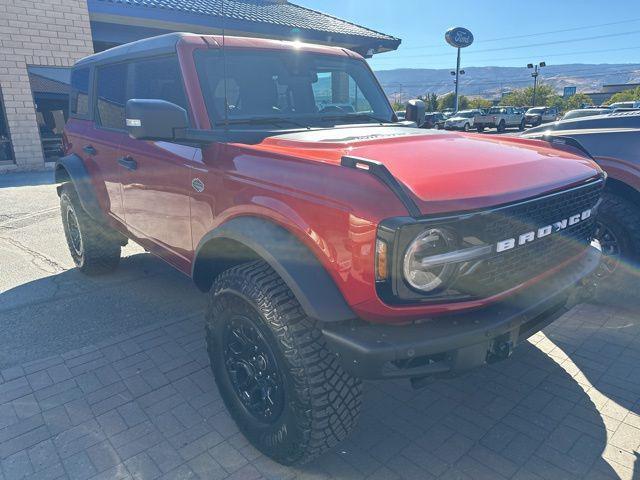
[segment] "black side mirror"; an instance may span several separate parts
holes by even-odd
[[[131,138],[142,140],[156,140],[173,141],[176,136],[176,129],[186,129],[189,125],[188,115],[185,109],[175,104],[163,100],[151,99],[129,99],[126,104],[126,128]]]
[[[424,122],[425,116],[425,103],[421,100],[417,99],[413,99],[406,102],[405,115],[405,120],[412,121],[416,123],[419,128]]]

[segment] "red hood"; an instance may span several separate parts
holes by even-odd
[[[329,129],[282,135],[268,138],[261,143],[258,148],[330,163],[339,163],[342,156],[347,155],[365,158],[382,162],[405,187],[424,214],[477,209],[516,201],[580,183],[599,174],[601,170],[594,162],[576,154],[550,147],[547,142],[492,135],[462,134],[402,127],[367,126]]]

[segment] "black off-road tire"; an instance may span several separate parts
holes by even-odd
[[[498,124],[497,128],[497,132],[501,133],[505,131],[506,129],[506,125],[504,121],[505,120],[501,120]]]
[[[210,291],[206,325],[207,346],[216,383],[226,406],[241,431],[257,449],[276,461],[284,465],[304,464],[334,447],[349,434],[357,423],[361,406],[362,382],[344,371],[336,356],[327,349],[323,336],[315,321],[307,317],[292,292],[272,268],[264,261],[254,261],[234,267],[222,273],[215,281]],[[259,335],[260,353],[265,343],[279,374],[271,376],[280,380],[281,386],[257,397],[277,399],[279,390],[284,392],[281,410],[271,419],[258,418],[240,398],[237,392],[238,376],[234,366],[238,348],[234,348],[231,355],[226,338],[237,338],[236,326],[238,322],[255,331],[250,335],[239,335],[254,338]],[[260,366],[248,370],[263,379]],[[246,375],[242,377],[257,379],[256,375]]]
[[[592,277],[593,283],[597,286],[595,300],[601,303],[621,305],[636,305],[639,300],[636,292],[637,268],[640,264],[640,208],[630,201],[618,195],[606,192],[603,196],[602,203],[598,211],[596,238],[601,242],[603,257],[600,266]]]
[[[478,126],[477,129],[478,132],[481,133],[484,131],[485,127],[483,126]]]
[[[635,265],[640,259],[640,207],[628,200],[618,195],[611,193],[604,193],[602,199],[602,203],[598,211],[597,223],[600,229],[604,228],[609,230],[614,235],[617,242],[620,257],[623,262]]]
[[[463,128],[464,132],[469,132],[470,127],[468,123],[465,123],[465,124]]]
[[[524,131],[525,127],[525,122],[526,121],[522,120],[519,125],[519,131]]]
[[[97,275],[111,272],[118,266],[121,255],[121,240],[117,232],[108,230],[99,224],[86,213],[80,203],[75,190],[70,182],[63,185],[60,197],[61,214],[66,239],[72,259],[79,270],[88,275]]]

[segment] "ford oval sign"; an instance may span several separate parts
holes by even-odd
[[[473,42],[474,38],[472,33],[468,29],[461,27],[455,27],[448,30],[445,34],[445,39],[447,43],[454,47],[459,48],[464,48],[470,46]]]

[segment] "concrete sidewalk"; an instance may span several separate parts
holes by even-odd
[[[443,478],[472,479],[563,479],[640,478],[640,368],[640,316],[638,306],[625,303],[627,309],[594,303],[579,306],[518,350],[511,359],[453,380],[435,382],[417,392],[405,382],[372,382],[365,385],[364,411],[356,433],[333,452],[303,468],[287,468],[271,462],[250,446],[238,431],[223,406],[208,365],[203,336],[203,297],[188,279],[135,246],[127,246],[120,270],[110,276],[88,279],[72,268],[62,232],[54,187],[46,177],[0,175],[0,243],[0,480],[27,478],[150,478],[255,479],[261,478],[340,479],[420,479]]]

